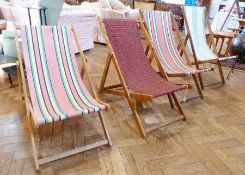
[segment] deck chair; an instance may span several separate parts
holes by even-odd
[[[62,26],[23,26],[21,28],[24,59],[21,58],[19,43],[16,42],[19,63],[26,108],[27,110],[27,116],[33,150],[35,166],[38,171],[40,165],[76,154],[82,152],[104,145],[111,145],[111,143],[103,117],[102,111],[108,108],[108,105],[98,100],[86,65],[85,57],[79,44],[75,31],[72,29],[74,35],[80,52],[80,57],[84,66],[88,79],[89,85],[92,92],[92,96],[86,88],[80,76],[71,42],[71,35],[70,28]],[[95,112],[99,114],[99,115],[105,137],[105,139],[81,147],[77,147],[71,150],[57,154],[39,159],[36,148],[32,126],[32,122],[37,127],[48,124],[75,117],[81,117]],[[26,84],[25,74],[27,77],[27,82]],[[16,39],[17,37],[17,33],[15,28]]]
[[[150,101],[159,96],[168,95],[170,102],[171,106],[173,105],[171,101],[172,97],[182,117],[172,121],[166,123],[158,127],[162,127],[170,124],[181,119],[184,120],[186,119],[183,111],[174,93],[175,92],[180,90],[185,89],[185,87],[178,85],[173,84],[163,79],[154,69],[151,65],[145,54],[143,46],[141,42],[140,33],[136,20],[126,19],[104,19],[98,18],[101,30],[103,32],[109,51],[107,62],[105,66],[104,72],[100,86],[100,92],[123,96],[126,97],[130,107],[133,115],[136,119],[139,130],[144,137],[145,137],[147,133],[158,128],[151,129],[145,129],[138,114],[136,106],[134,100],[138,102],[143,102]],[[107,76],[111,61],[113,62],[115,68],[120,81],[120,84],[113,85],[105,87],[105,84]],[[159,72],[164,73],[162,70]]]
[[[185,45],[189,39],[189,42],[188,47],[193,54],[194,59],[194,63],[196,66],[198,70],[199,68],[199,64],[208,63],[217,63],[218,68],[221,79],[221,82],[214,83],[209,85],[206,86],[209,86],[216,85],[221,83],[225,84],[225,81],[222,69],[220,62],[222,60],[230,59],[234,59],[236,57],[230,56],[232,57],[228,57],[218,58],[217,53],[216,46],[214,42],[213,35],[207,15],[205,12],[206,11],[205,7],[187,6],[182,6],[182,9],[184,17],[185,25],[185,29],[187,37],[186,36]],[[206,26],[207,28],[209,33],[210,39],[212,43],[212,47],[213,51],[211,49],[208,44],[206,37]],[[201,75],[199,78],[201,86],[204,89],[203,81],[202,80]]]
[[[146,38],[149,37],[148,41],[150,40],[151,42],[147,42],[148,46],[151,50],[151,52],[156,52],[150,55],[155,55],[161,64],[162,67],[168,76],[169,77],[179,77],[191,75],[192,76],[197,89],[199,94],[200,95],[189,99],[188,100],[199,97],[204,98],[196,76],[197,75],[203,72],[209,71],[212,69],[198,69],[191,67],[188,54],[187,54],[183,45],[177,25],[171,12],[161,11],[153,11],[146,10],[142,15],[144,19],[144,25],[141,19],[141,28]],[[181,43],[183,52],[186,59],[186,61],[183,60],[177,47],[177,44],[174,37],[173,28],[176,32],[178,39]],[[148,30],[146,32],[145,26]],[[150,56],[150,60],[152,59]]]

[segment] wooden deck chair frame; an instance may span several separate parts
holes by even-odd
[[[14,24],[14,28],[15,34],[16,44],[18,60],[18,66],[19,74],[21,77],[21,87],[23,87],[24,97],[27,114],[26,116],[27,118],[28,125],[31,142],[35,166],[36,170],[39,170],[40,165],[41,165],[54,161],[61,159],[83,152],[99,147],[104,145],[108,145],[110,146],[112,145],[106,125],[104,119],[104,115],[102,111],[99,111],[98,114],[102,125],[103,131],[105,135],[106,138],[100,141],[94,142],[96,143],[89,144],[79,147],[75,147],[74,149],[59,153],[55,155],[50,156],[39,159],[38,156],[38,151],[35,142],[33,127],[38,127],[33,125],[33,121],[31,116],[35,116],[35,114],[30,100],[28,96],[28,92],[25,75],[24,76],[24,71],[23,62],[21,56],[20,48],[19,44],[17,40],[17,29],[16,24]],[[107,110],[109,109],[109,105],[99,100],[96,93],[90,76],[88,70],[87,65],[86,58],[82,51],[81,47],[79,43],[77,35],[73,27],[71,27],[71,30],[74,36],[79,50],[80,58],[83,64],[82,69],[84,69],[82,72],[87,75],[88,79],[88,83],[90,88],[92,92],[92,95],[99,104],[105,105]]]
[[[146,137],[147,133],[151,132],[159,128],[170,125],[171,124],[182,119],[184,122],[186,119],[186,117],[174,92],[167,95],[170,103],[171,107],[174,108],[174,104],[172,100],[172,97],[176,105],[179,112],[183,117],[179,119],[176,120],[176,119],[158,127],[153,127],[146,131],[143,126],[137,111],[137,107],[141,108],[143,104],[141,103],[148,101],[152,101],[153,97],[150,95],[132,92],[130,92],[128,87],[124,79],[121,71],[111,44],[108,37],[105,26],[101,17],[97,17],[98,23],[99,21],[100,28],[104,36],[109,52],[105,66],[100,86],[99,91],[99,93],[104,93],[122,96],[126,97],[132,112],[132,113],[136,120],[138,127],[138,129],[143,137]],[[120,84],[111,85],[109,86],[105,86],[106,81],[111,63],[112,61],[116,71],[116,72],[120,81]],[[163,77],[167,80],[167,77],[162,69],[160,65],[160,63],[158,63],[158,67]],[[137,106],[134,104],[134,100],[132,99],[135,99]]]
[[[145,22],[142,20],[144,19],[142,10],[140,10],[140,18],[138,18],[140,24],[140,28],[146,40],[147,48],[146,47],[146,52],[147,56],[150,52],[151,53],[149,58],[150,62],[155,58],[157,62],[161,63],[160,62],[160,59],[157,54],[155,49],[154,49],[152,41],[146,28],[147,28]],[[173,26],[176,31],[177,37],[180,43],[179,44],[185,57],[188,65],[191,65],[189,57],[185,49],[184,45],[180,36],[180,32],[173,15],[171,15],[171,19],[173,24]],[[190,98],[188,98],[187,101],[194,99],[199,98],[203,99],[203,94],[197,79],[196,75],[193,74],[192,77],[194,81],[196,87],[199,94],[200,95]],[[177,74],[179,75],[167,74],[164,70],[164,68],[161,69],[164,71],[164,75],[161,75],[166,79],[167,79],[166,76],[171,77],[184,77],[188,75],[184,74]],[[190,84],[182,84],[190,89],[192,88]]]
[[[195,64],[197,69],[201,68],[200,67],[199,64],[210,63],[216,63],[218,67],[220,76],[222,81],[214,83],[207,85],[204,86],[203,80],[201,75],[199,73],[199,81],[202,89],[204,90],[204,87],[207,87],[216,85],[221,84],[225,84],[225,81],[223,72],[221,64],[219,59],[213,60],[202,61],[198,61],[196,54],[195,48],[194,47],[194,43],[192,37],[190,33],[190,29],[189,26],[185,12],[184,7],[182,4],[181,7],[185,23],[187,31],[187,34],[184,43],[185,47],[186,46],[189,39],[190,43],[190,44],[192,51],[194,59],[194,63],[191,64]],[[206,24],[209,34],[209,39],[208,39],[210,42],[215,55],[219,56],[218,55],[215,42],[214,39],[214,37],[208,17],[207,11],[205,8],[205,20]],[[210,44],[208,43],[207,43],[208,45]]]
[[[219,45],[218,54],[218,56],[221,57],[229,57],[229,49],[231,45],[232,41],[235,36],[233,32],[227,32],[215,31],[214,30],[213,35],[215,41],[216,49]],[[211,47],[212,43],[213,42],[208,41],[209,43],[209,47]],[[209,38],[210,38],[208,33],[207,36]],[[225,44],[226,42],[226,46]]]

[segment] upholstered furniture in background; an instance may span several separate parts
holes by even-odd
[[[125,19],[123,18],[132,19],[137,19],[139,16],[139,10],[137,9],[132,9],[128,6],[126,6],[118,0],[101,0],[98,2],[91,3],[87,2],[83,2],[81,5],[77,6],[71,6],[67,4],[64,4],[63,7],[63,11],[73,11],[71,12],[79,11],[88,12],[92,11],[96,13],[97,16],[101,16],[102,18],[119,19]],[[104,43],[105,43],[103,36],[100,30],[99,29],[98,25],[95,25],[93,38],[95,42]]]
[[[80,42],[80,44],[83,50],[87,50],[92,48],[94,47],[93,36],[93,31],[95,27],[96,23],[96,13],[92,11],[85,11],[87,12],[79,11],[62,11],[59,18],[58,23],[58,25],[66,25],[68,26],[73,25],[74,29],[75,29],[78,36],[78,38]],[[78,52],[78,49],[76,43],[75,45],[75,40],[72,41],[74,41],[73,44],[76,52]]]
[[[25,3],[25,1],[21,1],[16,0],[16,2],[11,2],[7,2],[3,0],[0,0],[0,12],[1,16],[0,18],[7,20],[15,21],[16,23],[21,24],[27,24],[29,23],[29,19],[27,10],[25,7],[28,3]],[[35,18],[38,16],[34,13],[32,13],[31,16],[33,20],[34,23],[36,24],[38,18]],[[34,3],[29,3],[31,4],[33,4]],[[17,1],[19,2],[18,4]],[[26,1],[29,2],[31,1]]]
[[[0,59],[1,69],[5,71],[8,75],[10,83],[12,86],[12,81],[11,76],[15,76],[17,75],[16,66],[17,54],[16,49],[15,34],[13,28],[13,24],[10,22],[8,22],[6,26],[6,29],[2,31],[1,40],[2,40],[0,44],[2,45],[2,49],[0,55]],[[21,41],[18,42],[21,44]],[[20,32],[19,35],[20,37]]]
[[[47,8],[46,13],[47,25],[57,25],[57,23],[64,25],[69,25],[74,24],[78,32],[78,37],[82,46],[85,51],[94,47],[92,38],[93,32],[91,25],[94,25],[93,21],[95,21],[94,17],[90,22],[88,19],[89,17],[94,16],[95,18],[95,13],[90,11],[82,12],[76,12],[72,14],[68,12],[61,11],[64,0],[55,0],[55,4],[52,0],[15,0],[12,2],[7,2],[0,0],[0,11],[2,15],[0,18],[7,20],[13,21],[20,25],[29,24],[29,19],[28,12],[26,6],[31,4],[35,6],[43,6]],[[33,9],[30,12],[32,24],[40,24],[40,17],[38,11]],[[84,21],[89,21],[89,25],[87,22]],[[90,28],[92,30],[86,30]]]
[[[56,25],[59,17],[64,0],[55,0],[55,4],[53,1],[47,0],[14,0],[7,2],[3,0],[0,0],[0,9],[2,16],[3,19],[11,20],[16,22],[20,24],[27,24],[29,23],[29,19],[28,12],[26,7],[29,6],[38,6],[45,7],[47,8],[46,12],[47,20],[47,24],[50,25]],[[30,14],[31,15],[32,23],[35,24],[40,24],[39,12],[37,10],[33,9]]]

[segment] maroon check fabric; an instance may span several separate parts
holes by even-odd
[[[104,19],[104,22],[107,33],[121,71],[123,76],[126,83],[134,92],[146,94],[151,95],[154,97],[165,95],[169,93],[184,89],[184,87],[177,85],[171,83],[165,80],[154,70],[146,56],[144,50],[143,46],[141,42],[140,33],[136,20],[122,19]]]

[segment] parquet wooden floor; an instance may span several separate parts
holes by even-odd
[[[145,174],[150,175],[230,175],[230,174],[239,175],[245,174],[245,78],[245,72],[241,72],[236,71],[224,86],[219,86],[207,88],[204,92],[204,100],[196,99],[183,104],[182,105],[187,117],[187,122],[179,121],[169,126],[153,132],[145,139],[141,138],[135,129],[135,123],[131,116],[129,106],[124,98],[108,95],[102,95],[101,98],[111,105],[111,110],[107,112],[106,120],[112,140],[113,146],[110,148],[104,147],[83,153],[48,164],[41,166],[41,170],[37,173],[34,169],[31,147],[26,125],[24,105],[19,102],[18,95],[18,87],[9,88],[7,80],[4,75],[0,80],[0,175],[29,175],[36,174],[49,175],[53,174],[58,175],[97,175],[101,174],[118,175],[141,175]],[[53,138],[50,134],[53,127],[50,126],[38,131],[42,133],[42,137],[36,138],[37,141],[40,140],[40,155],[44,156],[50,154],[63,150],[69,149],[75,145],[82,144],[87,144],[103,136],[102,131],[96,116],[87,117],[70,120],[66,122],[55,124],[53,131]],[[105,46],[101,45],[96,45],[96,49],[87,52],[90,67],[93,79],[97,88],[99,85],[107,52]],[[167,114],[172,114],[166,98],[159,98],[154,102],[155,106],[154,110],[146,109],[141,113],[147,117],[158,116],[161,109]],[[219,80],[218,74],[206,73],[204,80],[210,82]],[[109,82],[116,82],[116,76],[111,70]],[[224,68],[225,75],[227,75],[228,69]],[[184,81],[191,82],[187,77]]]

